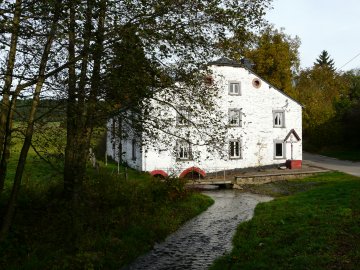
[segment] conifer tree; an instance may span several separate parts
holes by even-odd
[[[325,67],[330,69],[331,71],[335,71],[334,60],[330,58],[330,56],[326,50],[323,50],[319,56],[314,63],[314,66],[317,67]]]

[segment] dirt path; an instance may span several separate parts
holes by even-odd
[[[335,170],[347,173],[356,176],[360,176],[360,162],[356,162],[340,160],[333,158],[304,152],[303,155],[303,162],[307,163],[311,165],[320,167],[328,169]]]

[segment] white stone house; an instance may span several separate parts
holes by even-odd
[[[107,154],[118,161],[119,155],[117,144],[121,143],[122,161],[126,162],[130,167],[142,171],[146,171],[152,174],[165,176],[172,175],[183,177],[194,171],[203,177],[209,172],[280,164],[284,164],[288,160],[297,160],[301,164],[302,156],[302,106],[298,102],[274,87],[243,65],[226,58],[222,58],[216,61],[209,63],[209,67],[212,71],[212,79],[219,89],[218,108],[227,116],[228,126],[227,132],[228,136],[224,143],[224,154],[209,154],[205,146],[191,145],[188,141],[180,140],[174,137],[173,141],[159,146],[159,141],[156,146],[145,144],[141,135],[130,136],[120,141],[111,130],[116,126],[115,120],[111,119],[108,124]],[[174,129],[186,129],[186,119],[177,116],[177,111],[166,108],[174,118]],[[193,152],[197,152],[197,158],[193,158]]]

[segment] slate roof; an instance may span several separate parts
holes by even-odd
[[[243,65],[234,60],[230,59],[226,57],[225,57],[218,58],[220,59],[207,63],[210,65],[223,66],[228,66],[243,67]]]

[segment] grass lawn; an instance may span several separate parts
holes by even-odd
[[[203,211],[213,203],[212,199],[203,195],[186,189],[181,181],[177,180],[160,181],[147,174],[137,172],[129,169],[127,179],[121,174],[117,174],[116,164],[109,164],[106,168],[103,164],[98,172],[90,167],[82,195],[80,208],[75,214],[69,203],[62,198],[62,155],[57,155],[63,144],[61,137],[61,131],[57,125],[55,129],[56,136],[52,136],[55,127],[49,127],[49,134],[43,131],[45,138],[36,133],[34,143],[39,145],[43,155],[53,161],[53,167],[37,157],[32,149],[28,157],[18,202],[16,216],[8,238],[0,246],[0,269],[119,269],[150,249],[155,243],[164,239],[167,235],[176,230],[186,221]],[[15,138],[9,168],[9,172],[5,190],[0,197],[0,217],[2,216],[10,193],[11,183],[15,168],[17,155],[20,149],[21,138]]]
[[[331,269],[359,269],[360,261],[360,179],[355,177],[340,173],[327,173],[299,180],[273,183],[260,186],[250,187],[253,192],[275,195],[276,199],[268,203],[259,204],[256,208],[253,220],[240,224],[233,240],[233,250],[228,254],[218,259],[214,264],[211,269]]]

